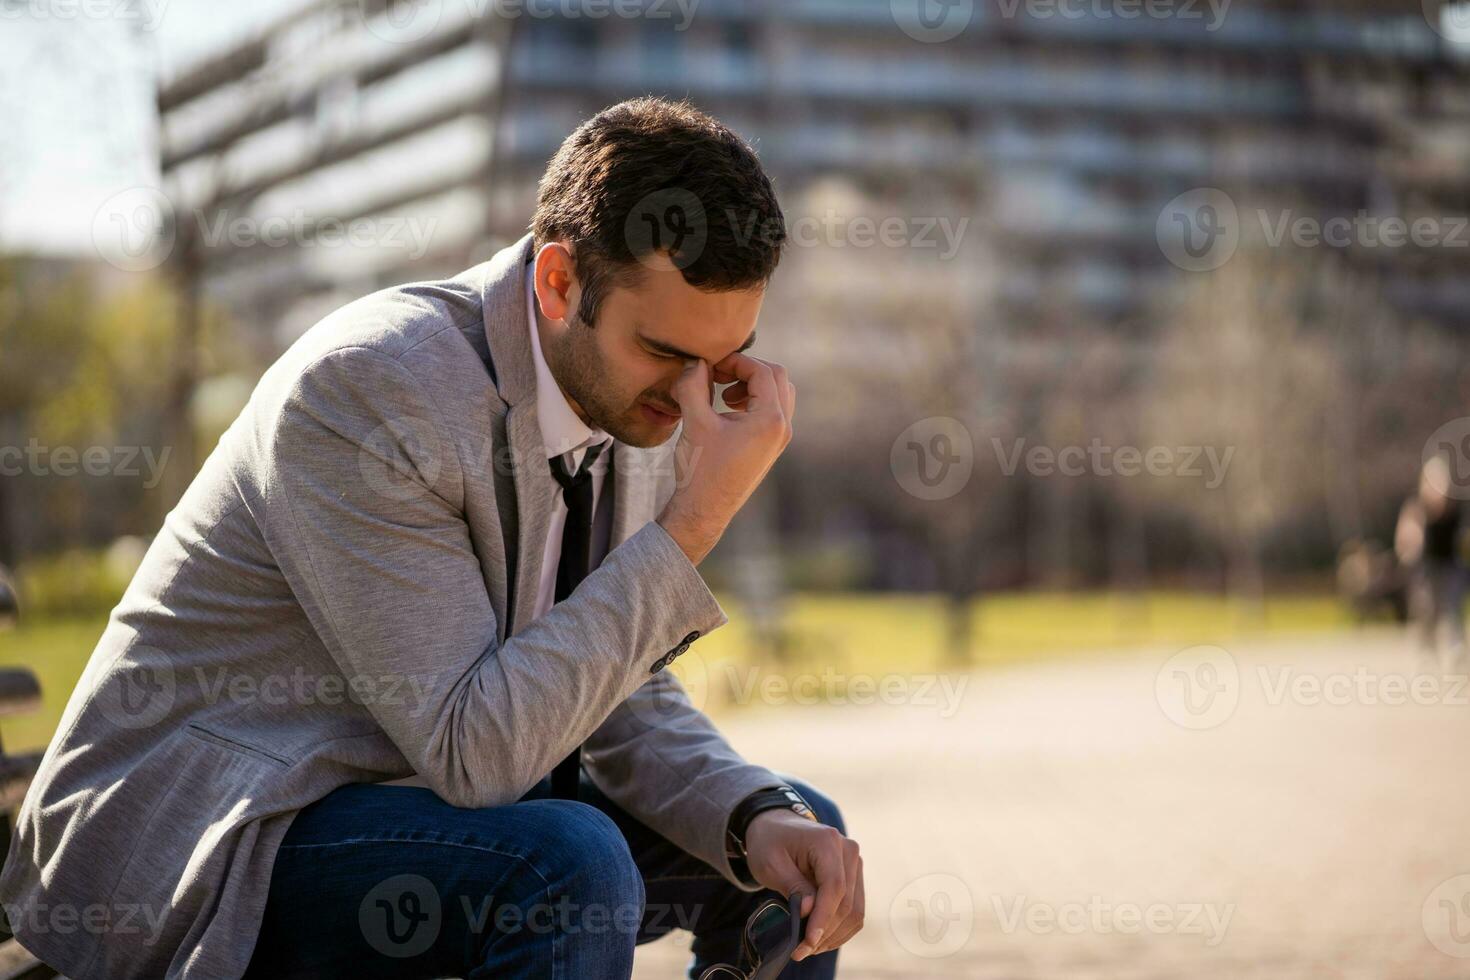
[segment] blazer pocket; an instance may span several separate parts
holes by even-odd
[[[292,760],[247,742],[209,730],[196,723],[189,723],[185,726],[189,734],[199,739],[235,752],[250,756],[287,769],[294,764]]]

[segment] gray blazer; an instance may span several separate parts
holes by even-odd
[[[626,811],[743,887],[724,856],[723,831],[735,803],[778,778],[741,760],[662,667],[726,618],[694,567],[653,518],[673,488],[672,441],[649,451],[615,444],[613,549],[570,598],[531,621],[555,484],[540,445],[523,278],[529,237],[453,279],[389,288],[340,308],[304,335],[268,371],[157,536],[78,682],[21,812],[0,882],[0,898],[23,945],[73,978],[228,977],[243,973],[255,943],[277,848],[296,811],[344,784],[418,777],[445,801],[464,808],[514,802],[584,739],[590,778]]]

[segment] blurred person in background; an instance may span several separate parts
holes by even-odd
[[[1468,571],[1461,556],[1462,518],[1460,505],[1448,493],[1451,475],[1450,462],[1440,454],[1426,460],[1420,472],[1417,490],[1402,506],[1395,531],[1395,552],[1408,573],[1412,628],[1417,631],[1421,654],[1429,661],[1439,661],[1439,634],[1445,636],[1444,666],[1456,670],[1468,667],[1463,609]]]

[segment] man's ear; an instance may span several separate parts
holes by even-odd
[[[565,321],[572,310],[577,291],[577,284],[572,253],[567,246],[559,242],[547,242],[538,252],[535,259],[534,286],[538,304],[543,314],[550,320]]]

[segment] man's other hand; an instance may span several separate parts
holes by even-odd
[[[797,960],[840,947],[863,927],[865,900],[862,864],[858,844],[831,827],[816,823],[788,809],[761,811],[750,823],[746,831],[747,864],[752,877],[762,885],[786,896],[798,891],[803,894],[801,913],[807,920],[805,932],[793,958]]]

